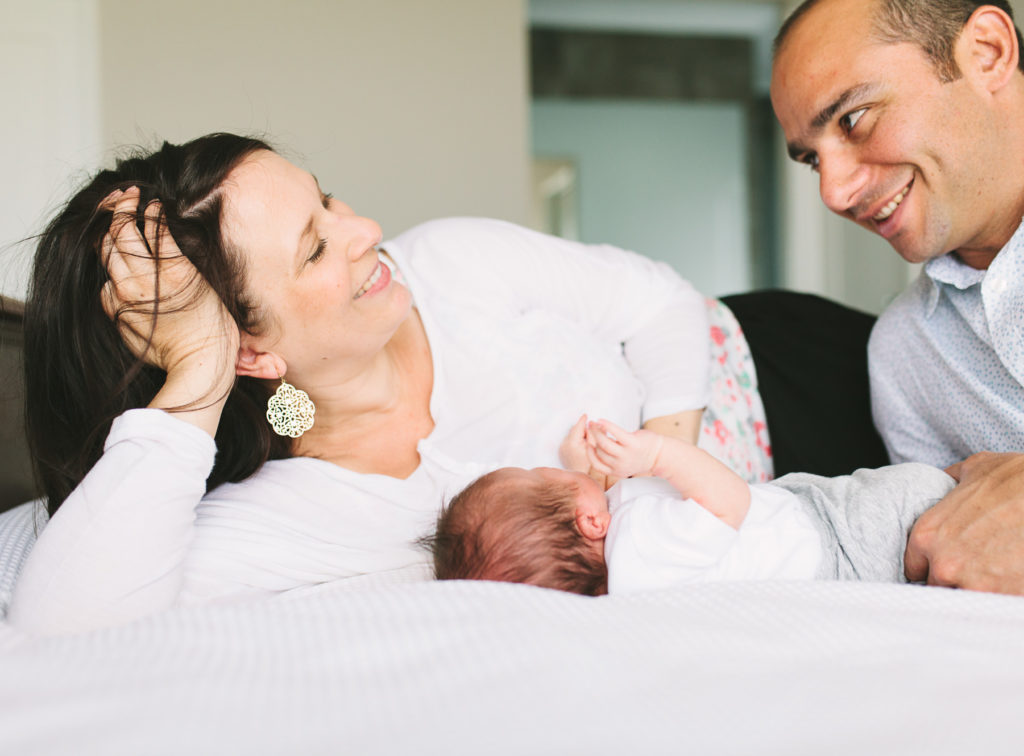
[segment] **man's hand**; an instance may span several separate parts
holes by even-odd
[[[946,470],[960,484],[937,504],[919,518],[911,533],[905,555],[905,573],[910,581],[927,580],[928,584],[1024,595],[1024,454],[999,454],[986,452],[974,455]]]

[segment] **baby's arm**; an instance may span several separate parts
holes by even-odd
[[[691,444],[646,430],[628,432],[606,420],[589,423],[587,436],[591,467],[606,474],[624,477],[638,475],[652,475],[663,478],[673,485],[684,498],[692,499],[730,526],[739,529],[750,507],[750,489],[745,481],[708,453]]]

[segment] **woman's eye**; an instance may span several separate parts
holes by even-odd
[[[318,243],[316,248],[312,255],[309,257],[307,262],[311,263],[315,263],[322,258],[326,249],[327,243],[326,239],[321,238]]]
[[[322,196],[322,204],[325,209],[329,209],[330,200],[334,197],[331,193],[323,193]]]
[[[853,130],[857,123],[867,110],[867,108],[862,108],[844,115],[839,119],[840,125],[847,133]]]

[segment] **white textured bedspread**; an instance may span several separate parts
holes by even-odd
[[[1024,753],[1024,599],[912,586],[830,582],[709,584],[666,593],[590,599],[515,584],[419,582],[400,584],[331,585],[280,598],[177,610],[120,628],[61,638],[30,639],[0,625],[0,754],[592,754],[1015,754]]]

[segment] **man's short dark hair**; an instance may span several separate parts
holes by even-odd
[[[874,35],[879,41],[893,44],[907,42],[917,45],[930,59],[941,81],[947,82],[959,79],[962,74],[956,63],[954,55],[955,44],[967,21],[978,8],[987,5],[1001,9],[1013,20],[1013,12],[1008,0],[990,0],[986,2],[975,0],[871,0],[875,2]],[[775,38],[774,51],[777,56],[797,22],[814,7],[828,0],[806,0],[786,19]],[[1021,32],[1014,26],[1019,48],[1024,48]],[[1018,62],[1018,68],[1024,72],[1024,54]]]

